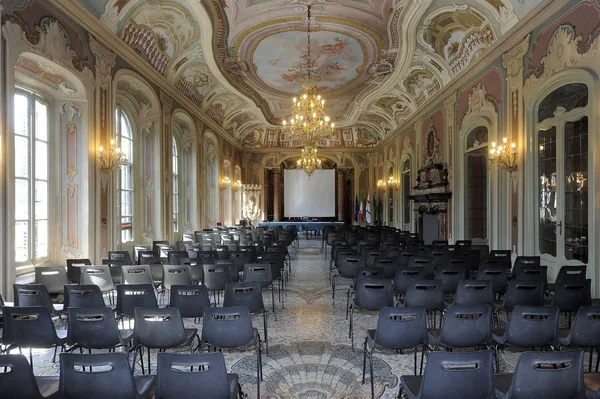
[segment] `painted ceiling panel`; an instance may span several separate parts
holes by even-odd
[[[373,146],[405,121],[433,95],[446,85],[538,5],[542,0],[463,0],[459,3],[446,0],[223,0],[78,0],[210,117],[248,148],[297,146],[280,130],[281,120],[291,115],[291,98],[300,92],[309,62],[312,67],[311,81],[318,86],[326,101],[326,112],[333,117],[338,127],[331,140],[320,142],[321,146],[354,147]],[[307,5],[312,5],[311,59],[307,57],[306,45]]]

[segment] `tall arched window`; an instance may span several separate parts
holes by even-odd
[[[49,142],[48,125],[48,107],[42,98],[31,92],[17,90],[14,99],[14,135],[15,177],[14,185],[15,199],[15,260],[17,264],[27,264],[34,265],[49,256],[48,228],[48,200],[49,196],[48,151]]]
[[[466,137],[465,166],[465,196],[464,200],[465,212],[465,239],[478,240],[487,242],[488,238],[488,148],[487,144],[488,140],[488,128],[484,126],[479,126],[471,131]]]
[[[550,93],[540,102],[535,122],[536,156],[537,204],[538,213],[537,230],[537,251],[550,266],[558,266],[573,263],[588,263],[589,252],[589,235],[588,226],[590,222],[588,205],[593,199],[588,192],[589,167],[588,163],[590,142],[589,125],[592,109],[587,84],[572,83],[561,86]]]
[[[402,163],[402,191],[403,199],[402,204],[402,208],[403,230],[410,230],[411,214],[410,199],[407,197],[411,195],[411,161],[409,157]]]
[[[132,125],[129,118],[122,108],[119,106],[116,110],[116,129],[117,145],[126,156],[130,165],[120,167],[119,178],[117,184],[117,197],[118,209],[121,237],[121,242],[126,242],[133,241],[134,237],[133,231],[134,225],[134,185],[133,166],[135,161],[133,157],[133,132]]]
[[[179,232],[179,174],[178,153],[177,144],[175,139],[173,136],[172,143],[172,169],[173,173],[172,180],[173,187],[172,188],[172,202],[173,232]]]

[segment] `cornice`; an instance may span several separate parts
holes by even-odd
[[[511,51],[515,46],[519,46],[530,33],[560,10],[565,5],[563,1],[549,0],[545,0],[520,20],[507,34],[503,36],[488,49],[484,56],[476,59],[455,78],[447,85],[442,88],[435,96],[430,97],[420,109],[401,125],[389,134],[374,147],[375,152],[388,145],[396,136],[401,135],[407,131],[407,128],[426,116],[437,107],[441,106],[440,99],[444,99],[450,96],[462,87],[467,85],[472,82],[473,76],[481,72],[486,68],[490,66],[490,60],[494,61],[507,52]]]
[[[368,153],[373,151],[375,147],[318,147],[319,154],[340,153]],[[297,152],[299,155],[301,148],[289,147],[262,147],[260,148],[245,148],[244,151],[246,153],[258,154],[279,153],[284,153]]]
[[[177,101],[198,118],[205,124],[205,128],[209,129],[233,145],[240,151],[245,151],[244,147],[220,126],[203,112],[164,77],[134,51],[103,23],[87,10],[80,2],[72,0],[50,0],[50,2],[66,15],[83,28],[94,37],[96,41],[115,53],[122,58],[149,80],[158,86],[159,90],[163,91]]]

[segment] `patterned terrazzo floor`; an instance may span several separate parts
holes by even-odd
[[[261,399],[310,399],[350,399],[371,397],[368,377],[365,384],[361,384],[363,356],[361,346],[367,329],[376,328],[378,314],[369,312],[355,312],[355,336],[356,350],[352,350],[348,330],[349,324],[345,316],[347,282],[341,283],[336,293],[336,305],[332,306],[331,291],[328,279],[328,262],[321,251],[320,236],[309,240],[301,239],[298,254],[292,261],[292,274],[290,278],[284,309],[277,303],[277,321],[271,312],[268,319],[269,334],[269,354],[263,353],[263,366],[264,380],[261,385]],[[378,398],[397,398],[399,378],[402,374],[413,374],[413,353],[399,354],[392,351],[378,351],[374,360],[375,376],[375,393]],[[223,351],[228,368],[239,375],[243,390],[247,393],[249,398],[256,398],[256,354],[250,351],[227,351]],[[36,351],[34,357],[35,375],[56,375],[60,365],[51,363],[52,351]],[[512,371],[518,359],[518,355],[507,351],[501,358],[503,370]],[[253,321],[262,333],[262,316],[256,316]],[[201,322],[197,325],[186,320],[186,327],[201,328]],[[154,353],[152,357],[153,373],[156,369]],[[267,293],[265,297],[269,307],[271,295]]]

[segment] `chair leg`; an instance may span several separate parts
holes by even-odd
[[[426,351],[426,347],[424,346],[423,345],[422,352],[420,367],[419,375],[422,375],[423,373],[423,368],[424,358]],[[416,351],[416,348],[415,349]]]
[[[263,309],[263,322],[265,339],[266,351],[268,357],[269,351],[268,338],[268,334],[267,317],[266,310]]]
[[[417,348],[415,348],[414,351],[414,375],[417,375]]]
[[[362,384],[366,383],[365,382],[366,362],[367,350],[368,335],[365,339],[365,341],[363,347],[363,365]]]
[[[369,357],[370,375],[371,393],[371,395],[372,399],[374,399],[374,384],[373,365],[373,360],[372,353],[369,353]]]
[[[494,354],[496,366],[496,373],[499,373],[499,364],[498,349],[498,345],[495,345],[494,348]]]
[[[148,373],[150,376],[151,372],[151,350],[148,346],[147,351],[148,369]]]
[[[590,348],[590,354],[589,359],[588,372],[591,372],[592,370],[592,360],[594,352],[594,347]]]
[[[351,339],[352,349],[354,352],[354,345],[353,326],[353,312],[354,308],[353,306],[350,310],[350,319],[349,334]]]

